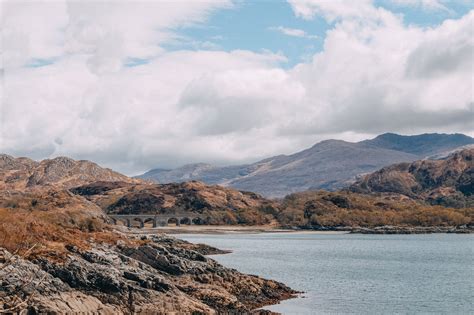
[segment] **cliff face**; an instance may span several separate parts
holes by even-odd
[[[351,186],[349,190],[363,193],[384,192],[399,193],[415,199],[421,199],[431,204],[458,207],[474,206],[474,149],[467,149],[455,153],[442,160],[423,160],[410,163],[403,163],[384,168],[366,176]]]
[[[120,181],[132,183],[141,182],[136,179],[132,179],[126,176],[106,168],[103,168],[92,162],[83,160],[78,161],[65,157],[58,157],[37,162],[27,158],[16,158],[3,154],[0,157],[0,189],[8,190],[23,189],[31,189],[48,186],[59,188],[69,188],[98,181]]]

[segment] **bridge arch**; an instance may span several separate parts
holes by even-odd
[[[180,221],[179,218],[175,217],[171,217],[169,218],[168,218],[167,222],[168,226],[171,222],[171,224],[176,224],[174,225],[178,226],[180,225]]]
[[[143,224],[145,228],[146,224],[151,223],[152,227],[156,227],[156,218],[152,217],[148,217],[148,218],[143,219]]]
[[[144,220],[142,218],[138,217],[135,217],[133,218],[131,223],[136,224],[138,224],[139,227],[142,228],[144,227]]]
[[[194,224],[198,225],[202,225],[204,224],[204,220],[200,217],[196,217],[191,219],[193,225]]]
[[[179,219],[180,223],[181,224],[188,225],[192,225],[192,223],[193,223],[191,218],[187,217],[183,217]]]
[[[129,218],[116,218],[112,217],[111,219],[112,219],[114,225],[120,225],[124,226],[129,227],[131,226],[131,222]]]

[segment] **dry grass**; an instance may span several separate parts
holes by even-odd
[[[0,198],[0,246],[12,252],[22,254],[34,245],[34,249],[31,253],[30,257],[42,256],[60,260],[66,249],[66,245],[72,245],[84,249],[90,246],[91,241],[114,243],[122,237],[111,231],[105,222],[101,210],[97,207],[92,205],[82,198],[74,196],[66,192],[53,191],[29,194],[19,194],[12,196]]]
[[[88,239],[107,232],[101,229],[102,224],[98,219],[92,218],[85,218],[81,220],[77,218],[69,219],[66,214],[45,213],[40,211],[31,211],[19,209],[10,209],[0,208],[0,246],[12,252],[22,253],[34,246],[36,248],[32,251],[32,255],[52,253],[61,254],[65,249],[65,245],[72,245],[84,248],[88,246]]]

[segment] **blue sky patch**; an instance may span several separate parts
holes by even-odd
[[[177,30],[182,39],[168,43],[163,47],[168,50],[180,50],[184,49],[197,50],[219,50],[230,51],[238,49],[248,50],[256,52],[269,51],[276,53],[281,53],[288,58],[288,62],[281,67],[288,68],[300,62],[305,62],[316,53],[322,51],[326,31],[333,26],[325,21],[321,16],[310,20],[306,20],[295,16],[291,7],[286,1],[280,0],[273,1],[240,1],[231,9],[220,10],[214,13],[204,25],[185,27]],[[375,5],[403,15],[405,23],[428,27],[437,25],[450,18],[458,18],[466,14],[473,6],[473,2],[461,0],[446,2],[447,10],[428,9],[420,6],[403,6],[397,5],[387,0],[375,0]],[[308,36],[291,36],[277,30],[283,28],[303,31]]]

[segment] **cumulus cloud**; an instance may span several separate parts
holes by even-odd
[[[312,39],[317,39],[318,37],[319,36],[307,34],[304,30],[292,28],[289,28],[281,26],[276,26],[278,27],[270,27],[269,30],[276,31],[277,31],[285,35],[290,36],[303,38]]]
[[[472,61],[473,47],[469,29],[474,20],[474,11],[459,20],[448,20],[434,29],[426,29],[404,26],[401,19],[379,8],[379,21],[375,25],[367,19],[355,20],[351,19],[343,20],[327,33],[323,52],[316,54],[310,64],[300,64],[290,72],[307,87],[307,102],[316,109],[313,115],[306,113],[309,122],[291,126],[288,130],[294,133],[319,133],[328,130],[334,132],[350,129],[354,131],[378,133],[387,130],[395,130],[403,132],[413,132],[417,130],[455,130],[472,131],[472,114],[473,94]]]
[[[163,51],[160,44],[176,36],[173,28],[191,25],[205,21],[208,15],[216,9],[232,7],[232,2],[225,0],[193,1],[138,1],[117,0],[113,2],[103,1],[37,1],[7,0],[2,2],[3,14],[3,23],[2,32],[5,42],[5,65],[10,66],[21,66],[30,58],[48,58],[62,56],[66,54],[85,54],[89,56],[88,60],[91,70],[100,72],[107,71],[117,71],[124,57],[151,58]]]
[[[296,15],[307,20],[321,16],[332,23],[324,39],[323,49],[306,62],[289,69],[281,66],[286,56],[269,52],[198,50],[167,51],[160,45],[168,40],[180,40],[173,28],[188,23],[202,23],[212,10],[233,5],[220,2],[191,2],[187,5],[156,2],[140,2],[139,6],[119,5],[109,12],[100,3],[78,2],[47,2],[37,8],[34,1],[23,5],[15,2],[6,7],[3,32],[7,39],[3,44],[5,59],[1,108],[0,151],[18,155],[27,155],[37,159],[60,155],[93,160],[132,175],[153,167],[172,167],[191,162],[236,163],[246,162],[276,154],[293,152],[327,138],[358,140],[386,131],[410,133],[425,132],[464,132],[472,134],[473,100],[472,61],[474,10],[458,20],[447,20],[437,26],[426,28],[404,25],[403,17],[365,1],[352,6],[350,1],[289,1]],[[29,15],[38,21],[37,30],[27,23]],[[37,64],[27,66],[33,59]]]

